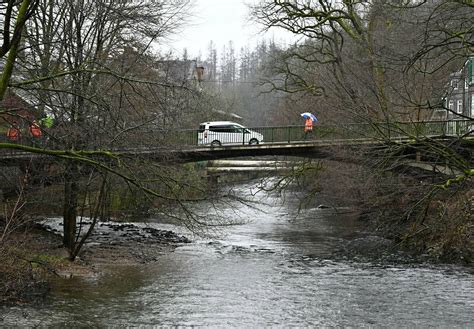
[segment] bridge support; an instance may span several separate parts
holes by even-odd
[[[207,175],[207,179],[208,187],[211,189],[216,189],[218,187],[219,175],[208,173]]]

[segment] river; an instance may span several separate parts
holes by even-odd
[[[385,255],[384,240],[368,235],[354,218],[355,214],[347,209],[331,209],[309,208],[298,212],[296,199],[288,196],[284,205],[281,197],[259,193],[256,197],[262,202],[257,208],[247,208],[236,202],[218,206],[214,209],[229,218],[239,218],[243,224],[229,227],[220,232],[219,238],[200,238],[193,236],[193,243],[182,245],[173,252],[163,254],[155,263],[139,266],[115,265],[98,278],[57,280],[49,296],[41,305],[1,308],[0,327],[94,327],[123,326],[142,327],[155,326],[246,327],[414,327],[468,328],[473,325],[474,293],[474,276],[471,268],[431,265],[402,261],[403,255]],[[239,195],[249,197],[253,185],[245,183],[235,187]],[[374,248],[374,253],[351,253],[351,248],[362,244]],[[197,205],[196,210],[207,211],[207,205]],[[152,221],[148,224],[159,228],[164,225]],[[174,230],[186,233],[182,228],[173,226]]]

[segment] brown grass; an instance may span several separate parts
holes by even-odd
[[[19,303],[30,302],[44,296],[48,289],[48,279],[51,275],[55,275],[55,270],[62,260],[58,246],[61,244],[59,237],[40,230],[31,225],[27,225],[8,234],[0,243],[0,303]],[[0,230],[4,227],[0,224]]]

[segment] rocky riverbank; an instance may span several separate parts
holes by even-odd
[[[116,264],[136,264],[153,262],[159,255],[165,252],[172,252],[175,247],[181,244],[191,242],[188,238],[167,230],[161,230],[141,224],[108,222],[99,223],[96,227],[94,232],[88,240],[78,258],[73,262],[68,261],[68,252],[62,246],[62,238],[60,234],[60,222],[56,220],[39,221],[27,228],[20,230],[9,236],[8,241],[3,241],[0,252],[0,303],[22,303],[40,300],[47,294],[50,281],[58,277],[92,277],[100,275],[105,265]],[[84,222],[84,230],[89,223]]]
[[[95,228],[93,233],[88,239],[79,256],[81,261],[93,264],[112,263],[118,262],[123,263],[146,263],[155,260],[157,255],[160,253],[172,250],[178,245],[191,242],[188,238],[177,234],[169,230],[163,230],[154,228],[144,223],[123,223],[110,221],[98,223]],[[60,221],[56,220],[48,220],[40,223],[41,227],[47,231],[52,232],[59,235],[62,230],[62,225]],[[85,221],[81,223],[83,230],[87,230],[91,222]]]

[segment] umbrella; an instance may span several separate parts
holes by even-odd
[[[306,119],[309,118],[314,122],[318,122],[318,120],[315,115],[311,114],[313,113],[306,112],[305,113],[301,113],[301,116]]]

